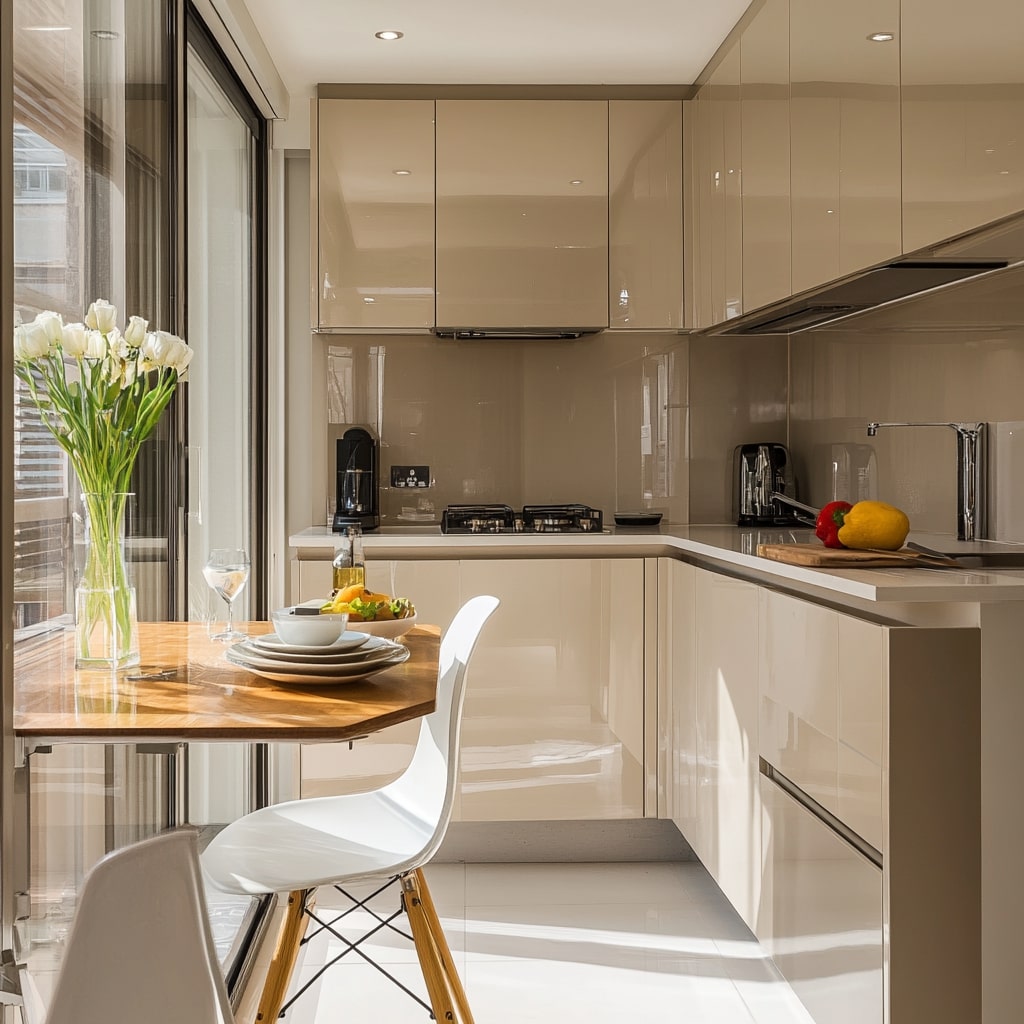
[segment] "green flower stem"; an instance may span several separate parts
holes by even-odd
[[[77,659],[82,663],[109,662],[115,666],[126,663],[135,642],[132,597],[124,556],[124,518],[128,494],[123,492],[88,492],[83,495],[88,520],[86,560],[78,590],[80,620],[77,625]]]

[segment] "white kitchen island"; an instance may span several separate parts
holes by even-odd
[[[1014,1020],[1024,894],[1015,857],[1024,842],[1024,809],[1016,794],[1024,771],[1024,746],[1018,742],[1024,704],[1019,668],[1024,658],[1024,570],[815,569],[758,558],[758,543],[807,542],[809,532],[712,525],[615,530],[593,535],[444,536],[434,527],[382,531],[365,539],[369,575],[376,560],[408,584],[409,597],[430,604],[434,579],[447,578],[452,605],[469,594],[465,586],[500,588],[510,570],[522,575],[505,600],[547,572],[555,580],[574,562],[618,574],[597,596],[575,642],[591,628],[606,648],[588,693],[620,697],[615,725],[605,704],[601,722],[614,749],[631,749],[642,769],[642,815],[672,820],[820,1022]],[[316,588],[335,541],[328,529],[294,534],[293,581]],[[637,812],[635,774],[613,802],[583,803],[581,816],[627,817]],[[497,640],[479,686],[518,668],[515,638],[509,633]],[[561,817],[565,808],[544,812],[544,790],[564,777],[556,756],[533,780],[532,817]],[[642,750],[622,733],[632,701],[632,723],[641,722]],[[911,538],[946,551],[959,547],[951,537],[924,535]],[[568,638],[550,633],[542,643],[574,649]],[[546,688],[550,695],[563,671],[555,665]],[[512,771],[499,785],[520,786],[523,778]],[[501,800],[484,802],[500,816]],[[532,723],[519,721],[523,741]]]

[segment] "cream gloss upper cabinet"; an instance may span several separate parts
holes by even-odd
[[[737,39],[722,56],[709,81],[709,115],[707,133],[711,159],[710,204],[710,253],[700,253],[698,258],[710,267],[711,289],[711,323],[720,323],[742,313],[742,224],[740,154],[741,139],[740,120],[740,47]]]
[[[609,105],[609,324],[611,329],[677,329],[683,326],[682,209],[682,103],[677,100],[610,100]]]
[[[313,262],[311,312],[314,331],[429,329],[434,323],[434,104],[433,100],[380,100],[319,98],[315,103],[312,172],[315,180],[312,231]]]
[[[438,329],[544,330],[562,328],[598,329],[608,327],[608,101],[574,100],[437,100],[436,105],[436,321]]]
[[[691,106],[693,118],[693,168],[696,179],[692,192],[696,207],[692,250],[693,255],[696,327],[706,327],[723,322],[742,312],[742,219],[740,153],[741,140],[740,117],[740,48],[738,38],[720,56],[707,82],[698,92]]]
[[[743,248],[742,282],[744,310],[750,311],[791,294],[790,127],[789,52],[789,0],[768,0],[752,20],[741,37],[742,242]]]
[[[904,249],[908,252],[1024,209],[1024,13],[1019,0],[981,0],[967,5],[954,0],[903,0],[901,45],[902,75]]]
[[[899,0],[867,0],[854,4],[808,0],[790,0],[792,243],[792,287],[794,294],[899,255],[902,251],[900,153],[900,52],[895,40],[876,42],[868,37],[877,33],[898,34]]]

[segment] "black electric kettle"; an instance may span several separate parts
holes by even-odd
[[[741,526],[789,526],[797,522],[793,509],[772,497],[773,492],[795,497],[795,483],[790,454],[786,446],[776,443],[750,443],[737,446],[734,451],[733,482],[733,511],[736,523]]]

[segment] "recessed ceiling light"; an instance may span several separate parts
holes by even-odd
[[[403,37],[404,33],[393,30],[383,30],[375,33],[375,37],[385,41],[391,41],[399,39]]]
[[[408,169],[395,169],[392,173],[399,176],[409,176],[412,172]]]
[[[578,186],[583,184],[583,181],[580,179],[574,179],[570,180],[569,184],[573,186]]]
[[[33,32],[66,32],[71,30],[71,26],[65,25],[34,25],[25,27],[24,31]]]
[[[120,38],[119,33],[113,30],[97,29],[91,31],[91,35],[97,39],[106,40],[116,40]]]
[[[881,42],[893,41],[895,37],[894,33],[890,32],[877,32],[869,34],[866,38],[870,41]]]
[[[375,303],[375,298],[367,296],[363,298],[364,304],[371,304]]]

